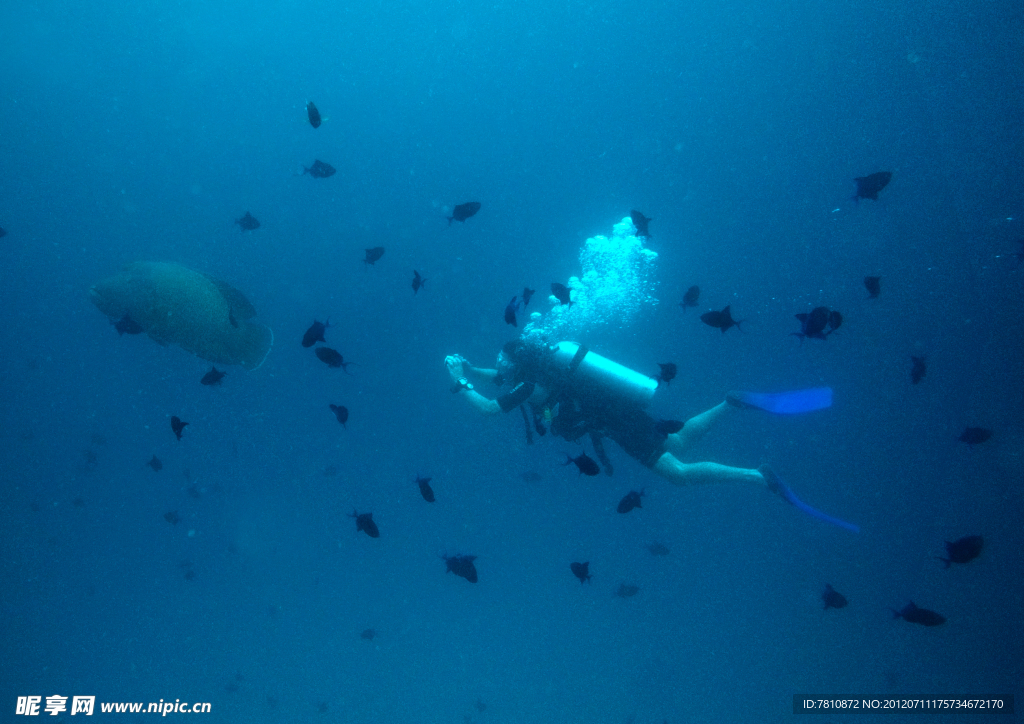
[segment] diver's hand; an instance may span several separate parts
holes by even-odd
[[[460,355],[456,354],[457,355],[450,355],[445,358],[445,364],[453,383],[457,383],[460,378],[465,377],[463,366],[465,361]]]

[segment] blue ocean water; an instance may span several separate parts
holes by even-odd
[[[99,3],[4,3],[0,16],[0,299],[0,480],[0,719],[14,721],[18,696],[96,696],[98,702],[209,701],[211,722],[788,722],[794,693],[814,698],[957,698],[1015,694],[1022,672],[1024,421],[1020,244],[1024,211],[1024,13],[1019,2],[669,2]],[[541,291],[578,273],[585,239],[605,234],[634,208],[650,216],[659,303],[579,341],[648,375],[673,360],[680,375],[656,394],[652,415],[682,419],[720,402],[728,389],[778,390],[828,385],[836,392],[832,409],[793,419],[738,414],[714,430],[691,457],[745,467],[770,463],[806,502],[863,527],[858,535],[816,521],[761,490],[672,487],[609,444],[616,475],[584,479],[560,462],[581,448],[547,436],[528,446],[518,414],[483,421],[450,391],[443,358],[457,352],[484,366],[515,332],[501,320],[506,301],[526,284]],[[210,363],[142,336],[120,336],[89,301],[89,287],[135,260],[174,261],[222,279],[243,292],[275,335],[275,347],[258,371],[229,366],[222,387],[199,385]],[[298,343],[310,322],[330,318],[327,340],[354,363],[351,376],[326,367]],[[842,311],[845,324],[826,340],[797,341],[794,315],[822,304]],[[975,562],[943,569],[944,540],[984,534],[985,550]],[[853,202],[854,179],[884,169],[894,176],[877,201]],[[891,619],[910,600],[949,619],[934,629]],[[476,554],[478,584],[446,574],[442,554]],[[700,323],[698,314],[729,305],[744,329],[723,334]],[[972,449],[956,440],[966,425],[994,429],[993,439]],[[373,512],[381,538],[355,533],[352,510]],[[452,206],[473,199],[483,204],[476,217],[448,226]],[[625,492],[644,489],[643,509],[619,516],[614,507]],[[822,613],[820,594],[830,582],[851,604]],[[317,158],[339,169],[327,180],[300,174]],[[430,475],[438,502],[425,504],[413,479]],[[927,377],[910,384],[910,356],[927,357]],[[677,306],[690,284],[702,288],[698,309]],[[581,587],[569,562],[589,561],[593,580]],[[232,222],[249,210],[263,225],[249,234]],[[880,298],[867,299],[863,276],[882,276]],[[315,131],[305,119],[309,99],[327,120]],[[169,428],[171,414],[191,423],[178,443]],[[327,404],[349,407],[347,429],[339,427]],[[387,248],[374,267],[362,263],[364,248]],[[621,582],[641,587],[632,599],[612,595]],[[957,712],[932,721],[992,720]],[[657,540],[671,553],[653,557],[645,547]],[[413,269],[429,281],[414,295]]]

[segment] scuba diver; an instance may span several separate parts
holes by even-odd
[[[860,528],[825,514],[801,502],[766,464],[756,469],[733,467],[711,462],[683,463],[681,459],[720,419],[738,409],[758,409],[777,414],[797,414],[830,407],[832,395],[830,387],[779,393],[730,392],[722,403],[684,422],[656,420],[644,411],[658,386],[657,381],[597,354],[574,342],[563,342],[553,345],[522,338],[506,343],[499,354],[496,369],[476,368],[460,355],[446,356],[445,363],[453,384],[452,389],[482,414],[493,415],[520,407],[529,430],[531,409],[534,428],[543,435],[548,421],[552,434],[573,442],[588,434],[608,475],[613,473],[601,439],[608,437],[617,443],[628,455],[672,483],[680,486],[736,482],[763,486],[810,515],[855,532]],[[466,374],[511,389],[494,399],[481,395]]]

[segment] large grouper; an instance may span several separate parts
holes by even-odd
[[[201,358],[215,363],[240,365],[249,370],[259,368],[273,345],[273,333],[269,327],[248,321],[256,317],[256,310],[241,292],[224,282],[176,263],[166,262],[136,262],[126,266],[121,272],[98,283],[90,289],[90,297],[98,309],[112,320],[124,319],[126,315],[135,322],[155,341],[163,345],[175,344]]]

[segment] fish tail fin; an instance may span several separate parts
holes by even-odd
[[[734,323],[737,328],[740,332],[743,332],[742,326],[740,325],[748,320],[739,320]]]
[[[936,557],[937,560],[943,561],[945,565],[944,566],[945,569],[949,569],[951,565],[951,559],[940,557]]]

